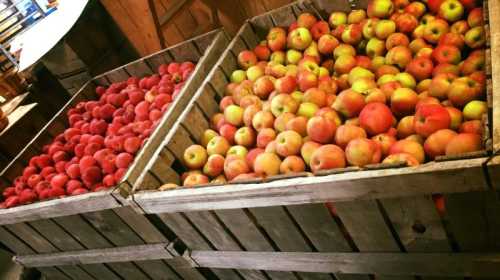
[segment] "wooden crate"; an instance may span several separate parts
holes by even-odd
[[[119,185],[110,190],[42,202],[8,209],[0,210],[0,242],[18,256],[56,253],[170,242],[176,238],[173,234],[157,229],[148,218],[135,212],[124,198],[135,181],[152,153],[163,139],[178,116],[180,112],[172,109],[166,112],[150,138],[137,155],[135,160]],[[16,176],[20,173],[31,157],[39,153],[42,147],[66,127],[66,111],[80,101],[96,98],[95,93],[96,86],[125,80],[132,75],[140,77],[152,73],[161,64],[171,61],[188,61],[198,62],[195,70],[172,105],[173,108],[186,106],[229,41],[224,31],[216,30],[123,66],[96,77],[85,85],[57,115],[40,131],[20,154],[1,172],[2,188],[9,185]],[[160,260],[140,261],[115,264],[85,264],[69,266],[45,267],[39,269],[51,279],[122,279],[165,279],[163,275],[172,275],[171,279],[201,279],[201,274],[195,269],[182,267],[174,268],[175,264]]]
[[[161,184],[179,181],[183,151],[190,145],[199,141],[203,131],[209,127],[208,117],[218,112],[218,102],[222,97],[231,72],[237,68],[236,57],[241,50],[254,48],[270,27],[289,25],[302,10],[315,10],[310,1],[300,1],[254,18],[245,23],[213,69],[164,141],[158,148],[134,187],[133,200],[145,214],[156,214],[188,247],[187,257],[194,265],[220,269],[214,271],[221,279],[230,279],[236,275],[249,279],[268,277],[272,279],[345,279],[368,279],[373,275],[378,279],[388,279],[395,276],[399,279],[409,279],[415,276],[430,277],[500,277],[500,270],[492,269],[490,254],[500,252],[500,220],[497,216],[500,204],[485,174],[489,155],[487,151],[450,158],[443,157],[416,167],[377,165],[364,168],[348,168],[321,172],[312,176],[306,173],[218,186],[211,185],[187,189],[182,188],[161,192],[156,190]],[[351,7],[347,1],[314,1],[314,7],[347,10]],[[438,212],[433,199],[433,195],[444,194],[446,212]],[[490,1],[490,16],[492,8],[498,10],[498,2]],[[492,49],[499,43],[491,39]],[[483,257],[485,262],[475,261]]]

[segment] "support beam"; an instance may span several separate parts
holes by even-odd
[[[251,269],[256,270],[287,271],[328,273],[351,274],[364,274],[406,276],[469,277],[499,278],[500,274],[500,253],[410,253],[316,253],[274,252],[244,252],[222,251],[193,251],[187,258],[200,267],[215,268]]]
[[[167,250],[169,243],[159,243],[155,244],[152,244],[101,249],[63,252],[59,253],[19,256],[14,257],[14,261],[26,267],[45,267],[67,265],[92,264],[107,263],[121,262],[150,260],[169,259],[173,258],[172,254]]]

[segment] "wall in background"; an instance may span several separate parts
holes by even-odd
[[[243,22],[247,19],[291,2],[293,0],[100,0],[107,10],[141,56],[153,53],[165,47],[170,46],[206,32],[222,25],[230,34],[235,34]]]

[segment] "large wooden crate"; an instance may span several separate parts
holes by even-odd
[[[498,216],[500,205],[485,168],[491,154],[487,151],[451,158],[443,157],[416,167],[377,165],[364,168],[348,168],[321,172],[312,176],[306,173],[226,185],[183,188],[161,192],[156,190],[161,184],[180,181],[182,153],[190,145],[199,141],[203,131],[209,127],[208,117],[218,112],[218,102],[222,97],[231,72],[237,68],[236,56],[241,50],[254,48],[270,27],[290,25],[301,11],[317,8],[350,10],[349,1],[300,1],[254,18],[244,24],[164,141],[159,147],[134,187],[133,200],[145,214],[154,214],[188,246],[186,257],[196,266],[223,269],[214,271],[221,279],[231,279],[237,275],[247,279],[329,279],[369,279],[373,275],[378,279],[410,279],[415,277],[500,277],[500,269],[493,269],[492,260],[500,250],[500,220]],[[433,200],[433,195],[444,195],[446,212],[439,212]],[[498,19],[498,1],[490,1],[489,14]],[[500,44],[496,37],[491,40],[492,53]],[[498,82],[489,78],[488,83],[498,87]],[[496,26],[491,19],[491,29]]]
[[[41,202],[9,209],[0,210],[0,242],[18,256],[68,252],[119,247],[173,242],[175,238],[174,234],[156,228],[147,217],[137,214],[124,198],[156,148],[161,143],[180,113],[176,108],[186,106],[229,41],[225,31],[217,30],[208,33],[100,75],[85,85],[57,115],[40,131],[20,154],[1,173],[2,185],[1,189],[10,184],[32,157],[40,152],[42,147],[66,127],[66,111],[82,100],[94,99],[96,86],[122,81],[133,75],[140,77],[153,73],[159,65],[171,61],[189,61],[198,62],[195,70],[172,105],[171,109],[167,111],[145,145],[141,149],[122,180],[115,188],[105,191]],[[50,265],[39,269],[50,279],[199,279],[203,277],[196,269],[164,260],[144,261],[139,257],[135,262],[127,262],[104,264],[84,263],[76,265]],[[101,263],[105,263],[106,259],[101,257]]]

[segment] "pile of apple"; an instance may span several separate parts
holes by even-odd
[[[166,64],[159,66],[158,73],[144,78],[131,77],[125,82],[113,83],[108,88],[97,87],[96,92],[100,100],[81,102],[67,112],[69,128],[54,138],[53,142],[43,147],[43,153],[30,159],[28,166],[24,168],[22,175],[15,179],[12,186],[5,189],[0,204],[0,208],[8,208],[37,201],[100,191],[114,186],[119,183],[128,168],[133,162],[135,156],[148,138],[173,100],[178,96],[182,87],[195,68],[194,64],[190,62]]]
[[[211,118],[211,128],[205,131],[200,145],[192,145],[185,150],[183,162],[188,170],[182,176],[182,185],[187,186],[263,177],[296,172],[324,170],[381,163],[405,163],[410,166],[416,166],[438,156],[464,154],[482,149],[482,117],[487,111],[485,99],[485,34],[482,8],[473,0],[429,0],[425,2],[404,0],[372,0],[366,10],[354,10],[349,13],[333,12],[327,21],[318,20],[312,13],[304,13],[288,28],[275,27],[270,30],[266,39],[253,49],[240,52],[237,58],[240,69],[233,72],[224,97],[220,102],[220,112]],[[162,190],[176,186],[168,183]]]

